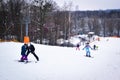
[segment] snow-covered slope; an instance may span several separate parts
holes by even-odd
[[[94,58],[89,58],[84,56],[86,51],[82,50],[82,48],[85,46],[81,46],[81,49],[80,51],[73,48],[61,47],[49,46],[34,44],[36,49],[35,53],[39,56],[40,60],[40,61],[36,63],[33,61],[36,61],[33,55],[29,55],[28,59],[32,61],[33,62],[25,64],[17,62],[18,58],[19,60],[21,56],[20,54],[21,50],[21,45],[22,47],[23,43],[7,42],[0,43],[0,80],[120,80],[120,39],[118,38],[102,38],[99,42],[97,41],[90,44],[91,46],[95,44],[99,46],[98,50],[94,51],[92,49],[91,54],[93,57]]]

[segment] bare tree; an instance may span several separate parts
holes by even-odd
[[[69,4],[65,3],[64,2],[63,9],[63,22],[64,20],[62,27],[63,25],[63,29],[64,39],[68,39],[71,33],[71,22],[72,24],[71,19],[71,12],[72,2],[67,3]]]
[[[88,19],[88,27],[90,32],[93,31],[93,26],[92,19]]]
[[[8,11],[6,10],[6,6],[7,4],[2,0],[0,2],[0,36],[1,40],[4,36],[5,34],[6,36],[7,31],[6,33],[7,27],[7,21],[8,23],[7,17]]]
[[[117,36],[120,36],[120,19],[118,18],[116,22],[116,24]]]
[[[21,16],[22,14],[21,13],[23,4],[25,3],[24,0],[8,0],[7,4],[8,2],[7,8],[9,12],[9,16],[8,14],[9,18],[9,26],[11,26],[10,30],[11,28],[11,34],[13,34],[17,36],[20,36],[20,30],[21,20]],[[17,37],[19,41],[20,41],[20,37]]]
[[[93,19],[93,30],[95,33],[95,34],[99,35],[100,33],[100,27],[99,22],[99,18],[95,17]]]
[[[102,27],[104,37],[105,37],[107,32],[105,31],[107,31],[106,24],[106,18],[101,18],[101,29]]]
[[[42,41],[44,37],[44,27],[46,22],[46,18],[50,11],[51,12],[53,9],[54,11],[54,5],[53,7],[54,2],[51,0],[34,0],[33,3],[35,7],[34,8],[34,12],[35,10],[34,14],[35,14],[34,18],[32,17],[33,20],[31,21],[34,22],[37,24],[38,24],[38,28],[40,31],[39,35],[40,39],[40,43],[42,44]]]

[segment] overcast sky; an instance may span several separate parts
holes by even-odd
[[[52,0],[55,1],[58,5],[58,6],[62,7],[66,1],[67,5],[68,3],[72,2],[72,10],[100,10],[113,9],[120,9],[120,0]]]

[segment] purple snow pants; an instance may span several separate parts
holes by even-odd
[[[22,55],[21,60],[24,60],[22,61],[27,60],[28,60],[26,55]]]

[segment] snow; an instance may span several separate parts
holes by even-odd
[[[19,60],[21,56],[20,54],[21,50],[21,45],[22,47],[23,43],[9,42],[1,42],[0,45],[0,80],[120,80],[120,42],[119,44],[120,40],[119,38],[101,38],[100,41],[96,41],[91,43],[90,45],[93,46],[95,43],[98,47],[99,46],[98,50],[94,51],[95,50],[91,50],[91,56],[93,56],[93,58],[89,58],[84,56],[85,55],[85,51],[81,49],[84,47],[83,45],[79,48],[81,48],[80,52],[79,50],[76,50],[75,46],[74,48],[50,46],[35,44],[34,45],[36,49],[35,53],[39,56],[40,60],[39,62],[35,63],[36,60],[33,55],[29,55],[28,57],[31,62],[26,64],[17,62],[18,58]]]

